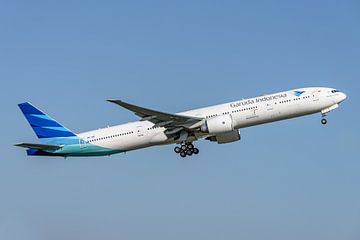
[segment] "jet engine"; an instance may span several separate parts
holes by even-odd
[[[224,115],[216,117],[206,120],[206,121],[201,127],[201,131],[205,133],[214,134],[214,135],[226,133],[231,132],[234,130],[234,126],[233,121],[231,115]]]

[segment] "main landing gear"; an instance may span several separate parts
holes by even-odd
[[[322,118],[321,123],[324,125],[328,124],[327,123],[326,114],[322,114]]]
[[[174,148],[174,151],[179,154],[180,154],[181,157],[184,158],[187,156],[197,155],[199,153],[199,149],[194,147],[195,146],[191,143],[185,143],[178,147],[178,146]]]

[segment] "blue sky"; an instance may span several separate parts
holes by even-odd
[[[360,8],[359,1],[306,1],[0,1],[0,8],[0,98],[2,113],[0,175],[0,239],[56,240],[65,239],[241,239],[258,240],[263,239],[356,240],[360,239],[360,213],[359,110]],[[349,98],[340,108],[329,115],[329,124],[325,127],[320,125],[320,115],[250,128],[242,130],[242,141],[222,146],[204,141],[198,143],[201,153],[198,157],[183,160],[173,153],[173,146],[157,147],[109,157],[71,159],[26,157],[24,150],[11,146],[20,141],[33,142],[37,140],[15,104],[25,101],[30,101],[73,131],[79,132],[136,120],[135,115],[104,100],[110,98],[117,98],[165,111],[175,112],[303,86],[326,86],[338,88],[348,94]]]

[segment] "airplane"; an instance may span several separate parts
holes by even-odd
[[[106,100],[131,111],[141,118],[137,121],[92,131],[76,134],[56,121],[28,102],[22,103],[18,105],[28,122],[39,139],[40,143],[19,143],[14,146],[27,148],[27,156],[52,156],[73,157],[106,156],[159,145],[178,144],[173,150],[183,158],[199,154],[199,149],[194,146],[194,142],[201,139],[205,139],[220,144],[235,142],[241,140],[240,129],[262,124],[318,113],[322,115],[321,121],[323,125],[327,124],[327,114],[337,108],[347,97],[345,93],[333,88],[313,87],[309,88],[303,88],[250,98],[222,104],[173,114],[146,108],[115,99]]]

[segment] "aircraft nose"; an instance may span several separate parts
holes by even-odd
[[[347,95],[345,93],[341,92],[340,97],[340,102],[343,102],[347,97]]]

